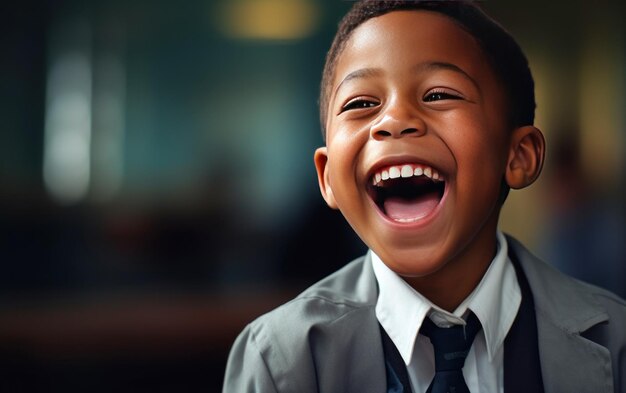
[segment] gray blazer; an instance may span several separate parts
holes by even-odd
[[[247,326],[237,339],[230,353],[223,388],[224,393],[265,392],[291,392],[296,393],[329,392],[386,393],[385,365],[379,327],[375,312],[378,290],[368,253],[311,287],[293,300],[262,316]],[[626,392],[626,302],[609,292],[567,277],[536,258],[517,241],[508,237],[509,246],[518,258],[531,288],[535,304],[542,375],[546,393],[566,392],[571,393]]]

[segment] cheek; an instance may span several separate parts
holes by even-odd
[[[336,200],[342,210],[344,206],[352,206],[359,198],[360,192],[359,175],[360,177],[359,166],[363,144],[358,137],[358,135],[346,133],[336,133],[328,145],[329,167],[329,181]]]
[[[487,169],[502,171],[507,153],[507,142],[505,136],[505,131],[498,127],[494,127],[486,118],[478,118],[466,117],[456,120],[456,124],[461,124],[461,126],[457,127],[448,134],[447,143],[449,147],[454,155],[461,170],[466,166]]]
[[[342,127],[338,127],[332,131],[332,139],[328,141],[329,151],[329,157],[337,163],[344,171],[353,169],[357,165],[360,158],[361,151],[364,147],[367,141],[367,135],[361,130],[356,130],[344,126]]]
[[[329,132],[329,136],[332,140],[329,140],[329,144],[341,145],[343,148],[347,148],[351,146],[360,141],[362,144],[361,137],[365,128],[360,125],[356,125],[352,123],[348,123],[344,121],[337,121],[335,122],[331,122],[331,131]]]
[[[335,140],[328,149],[329,161],[329,182],[335,194],[336,198],[341,199],[353,182],[351,179],[354,178],[353,163],[353,157],[351,152],[349,151],[350,145],[348,144],[339,143]]]

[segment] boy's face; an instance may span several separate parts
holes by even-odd
[[[404,276],[421,277],[437,271],[453,261],[485,251],[493,257],[499,208],[499,193],[511,153],[511,131],[507,126],[505,97],[484,54],[473,37],[446,16],[426,11],[395,11],[366,21],[354,31],[338,60],[330,93],[327,121],[327,146],[316,150],[315,161],[322,193],[329,206],[339,209],[364,242],[394,270]]]

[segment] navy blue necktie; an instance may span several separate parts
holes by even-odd
[[[470,393],[463,376],[462,371],[464,363],[473,341],[476,335],[481,328],[480,322],[474,314],[470,312],[467,322],[465,326],[457,325],[447,328],[441,328],[435,325],[429,318],[425,318],[420,331],[423,335],[428,336],[434,348],[435,360],[435,375],[426,393]]]

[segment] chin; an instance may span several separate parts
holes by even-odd
[[[446,259],[436,251],[435,247],[414,247],[399,249],[394,249],[393,251],[381,250],[381,252],[374,251],[388,267],[399,275],[407,277],[425,277],[438,271],[447,264]]]

